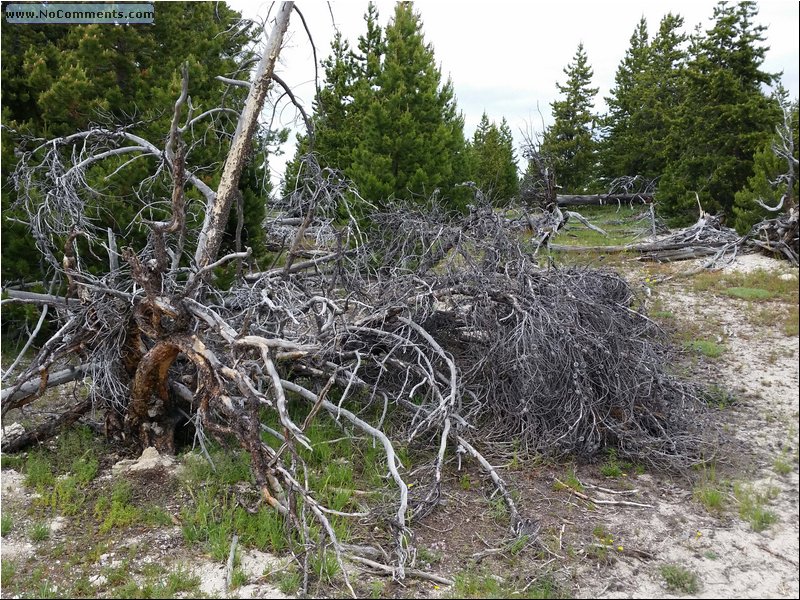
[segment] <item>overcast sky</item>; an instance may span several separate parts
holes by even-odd
[[[436,59],[444,76],[452,78],[459,108],[465,115],[466,136],[471,136],[485,110],[492,120],[508,119],[519,146],[523,132],[531,126],[542,129],[537,104],[547,125],[551,121],[550,104],[557,96],[556,82],[565,82],[563,70],[572,59],[579,43],[583,43],[594,72],[593,85],[599,88],[595,109],[602,112],[618,66],[629,45],[630,38],[640,18],[645,16],[651,38],[664,15],[670,12],[684,16],[684,33],[691,33],[699,23],[704,30],[710,27],[716,1],[706,0],[622,0],[605,2],[565,0],[543,2],[496,0],[491,2],[435,0],[419,0],[413,4],[422,18],[424,38],[433,45]],[[769,47],[764,67],[771,72],[783,72],[782,82],[794,98],[798,96],[798,48],[800,13],[797,0],[761,0],[757,23],[767,26],[766,43]],[[320,61],[330,53],[330,42],[334,33],[333,21],[352,46],[365,29],[363,18],[368,2],[334,0],[329,3],[318,1],[298,4],[309,26]],[[309,110],[314,92],[314,62],[310,44],[296,14],[291,20],[289,34],[276,71],[290,84]],[[247,17],[266,16],[272,3],[259,0],[227,0],[230,5]],[[382,26],[393,16],[394,1],[376,1]],[[293,111],[286,109],[280,117],[285,126],[295,117]],[[285,152],[290,155],[295,151],[293,135]],[[282,169],[281,161],[273,161],[273,169]]]

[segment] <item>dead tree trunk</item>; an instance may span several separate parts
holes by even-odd
[[[622,194],[605,194],[583,195],[557,195],[556,200],[559,206],[600,205],[627,204],[648,204],[652,203],[654,198],[651,194],[626,193]]]

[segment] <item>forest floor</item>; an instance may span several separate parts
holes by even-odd
[[[521,542],[509,538],[504,505],[493,496],[494,488],[473,465],[449,463],[441,507],[415,525],[418,569],[456,580],[453,587],[414,577],[398,583],[351,564],[347,570],[360,597],[798,598],[798,460],[798,274],[783,262],[747,254],[722,271],[682,277],[698,264],[646,265],[626,257],[601,259],[619,269],[646,293],[649,314],[685,348],[685,373],[709,383],[719,443],[703,468],[683,476],[655,472],[607,453],[593,464],[515,458],[499,468],[516,493],[522,512],[539,522],[537,536]],[[293,597],[300,583],[299,571],[279,541],[282,531],[266,518],[252,529],[242,506],[248,506],[247,473],[235,464],[220,467],[230,474],[230,486],[223,495],[191,455],[157,460],[147,468],[123,473],[111,467],[125,457],[77,432],[50,442],[48,454],[38,451],[2,459],[2,597]],[[318,565],[323,576],[309,588],[316,597],[346,596],[335,566],[324,560]],[[243,538],[229,589],[226,585],[226,564],[233,530]],[[352,528],[351,543],[369,542],[371,530]],[[217,528],[213,520],[229,519],[227,528]]]

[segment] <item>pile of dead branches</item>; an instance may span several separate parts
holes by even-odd
[[[772,255],[780,256],[789,260],[794,266],[798,266],[798,257],[800,257],[800,232],[798,226],[798,207],[792,207],[786,212],[774,218],[765,220],[754,226],[750,234],[750,242],[762,251]]]

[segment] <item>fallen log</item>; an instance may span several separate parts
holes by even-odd
[[[92,408],[92,398],[84,400],[65,412],[30,431],[7,440],[3,437],[2,452],[6,453],[17,452],[32,445],[40,443],[49,439],[56,435],[64,429],[75,422],[82,416]]]
[[[628,204],[651,204],[654,199],[652,194],[627,193],[621,194],[605,194],[583,195],[557,195],[556,199],[558,206],[562,207],[569,206],[592,205]]]

